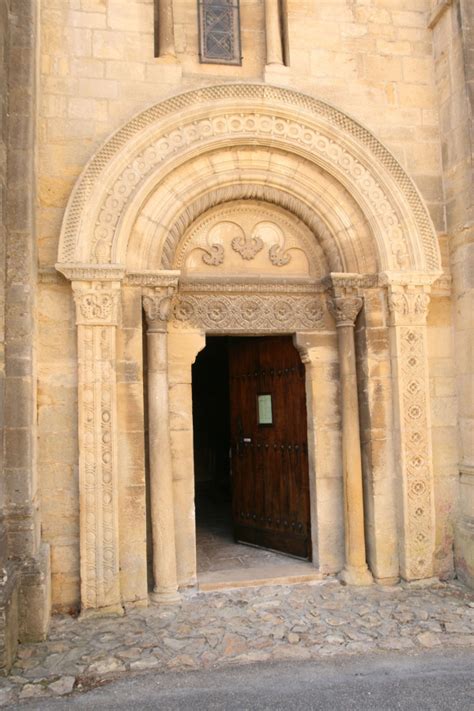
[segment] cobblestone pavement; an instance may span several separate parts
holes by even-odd
[[[366,588],[345,587],[330,578],[324,582],[295,586],[262,587],[211,593],[188,593],[180,606],[132,609],[122,618],[93,618],[75,619],[61,615],[54,618],[49,639],[44,643],[22,645],[11,676],[0,680],[0,705],[9,705],[24,700],[66,695],[74,690],[84,690],[120,674],[146,670],[197,669],[252,662],[282,660],[307,660],[341,654],[355,654],[400,649],[408,653],[443,646],[463,648],[474,646],[474,595],[455,583],[438,583],[427,586],[403,585],[386,588],[376,585]]]

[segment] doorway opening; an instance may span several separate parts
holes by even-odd
[[[195,485],[198,583],[230,581],[241,582],[255,578],[289,578],[316,572],[311,565],[311,537],[304,367],[290,337],[229,337],[209,336],[193,367],[192,377]]]

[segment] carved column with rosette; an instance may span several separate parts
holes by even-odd
[[[178,280],[171,277],[165,284],[144,290],[143,305],[147,319],[148,369],[148,401],[151,511],[152,520],[154,592],[157,601],[164,603],[173,603],[179,601],[176,554],[173,490],[173,477],[170,432],[167,331],[172,299]]]
[[[119,557],[117,461],[116,360],[116,332],[120,308],[120,280],[123,274],[120,269],[60,268],[71,281],[76,308],[78,348],[78,402],[79,458],[80,536],[81,612],[111,612],[122,613],[119,572]]]
[[[341,390],[342,440],[345,528],[345,565],[340,577],[347,583],[357,585],[366,585],[372,583],[372,577],[367,567],[364,525],[364,512],[360,432],[354,332],[355,321],[363,303],[363,299],[344,287],[344,276],[337,278],[333,275],[331,279],[333,290],[332,296],[328,301],[329,309],[335,319],[338,337]]]
[[[435,540],[432,454],[426,328],[430,286],[436,277],[421,275],[408,280],[401,275],[386,274],[390,319],[396,450],[400,498],[399,507],[401,524],[400,551],[401,575],[406,580],[429,578],[433,575],[433,561]]]

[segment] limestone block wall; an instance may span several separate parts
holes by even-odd
[[[73,310],[69,284],[58,279],[51,284],[62,217],[75,181],[87,161],[107,136],[140,110],[172,94],[191,88],[228,81],[251,80],[285,84],[333,103],[365,124],[389,147],[416,182],[439,232],[446,269],[450,266],[445,224],[439,117],[439,87],[434,80],[433,31],[427,26],[432,0],[336,0],[288,0],[289,67],[271,71],[265,64],[263,0],[241,0],[243,67],[199,64],[196,0],[173,0],[176,60],[154,58],[153,0],[40,0],[40,86],[36,137],[38,158],[37,233],[38,259],[45,281],[39,285],[39,464],[44,538],[52,545],[54,605],[66,609],[77,604],[79,591],[77,473],[76,357]],[[140,601],[145,593],[143,561],[144,520],[140,513],[144,503],[141,395],[141,358],[136,297],[127,293],[123,314],[124,331],[117,345],[120,362],[118,392],[127,393],[127,410],[120,414],[121,445],[120,511],[131,525],[129,540],[120,541],[120,555],[134,579],[123,573],[123,584],[127,601]],[[438,470],[447,476],[437,495],[440,571],[451,570],[448,532],[455,488],[453,472],[440,455]],[[435,398],[433,408],[440,406],[440,415],[432,419],[442,451],[454,451],[456,432],[451,409],[444,410]],[[434,360],[439,338],[449,330],[449,305],[444,306],[442,324],[432,342]],[[390,472],[380,464],[381,487],[390,487]],[[378,349],[376,326],[372,334],[374,354]],[[374,389],[370,397],[375,406],[378,395]],[[376,445],[382,454],[388,443]],[[376,425],[376,407],[370,416]],[[373,512],[374,521],[384,512]],[[378,366],[374,357],[374,378]]]
[[[455,326],[456,377],[459,402],[458,417],[460,456],[458,468],[460,480],[460,503],[455,540],[457,571],[462,579],[474,586],[474,325],[474,191],[473,168],[474,126],[474,8],[470,0],[458,0],[445,4],[444,12],[433,16],[434,58],[439,102],[443,165],[443,178],[446,203],[446,223],[448,235],[454,294],[452,314]]]
[[[76,609],[79,597],[79,498],[78,475],[77,408],[77,361],[76,330],[73,304],[65,284],[51,282],[43,275],[38,298],[38,359],[40,363],[40,377],[38,387],[38,424],[40,439],[38,466],[43,521],[42,534],[44,539],[51,542],[53,608],[71,612]]]

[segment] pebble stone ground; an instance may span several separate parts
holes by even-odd
[[[9,706],[28,700],[61,696],[86,690],[119,675],[148,670],[177,670],[202,669],[233,664],[282,660],[309,660],[334,655],[403,650],[409,653],[444,647],[474,647],[474,594],[455,583],[434,583],[422,586],[403,584],[391,587],[372,586],[365,588],[344,587],[333,578],[322,582],[293,586],[276,586],[207,593],[187,593],[180,605],[166,608],[154,606],[129,610],[123,618],[75,618],[57,615],[53,620],[49,639],[42,643],[21,645],[19,657],[9,677],[0,679],[0,706]]]

